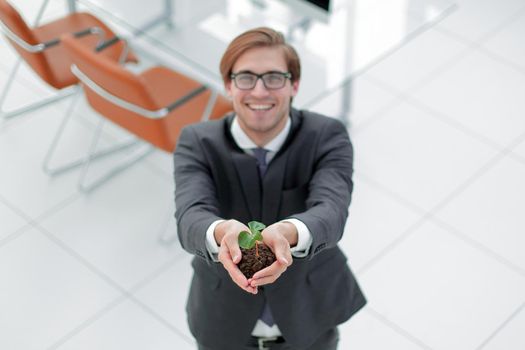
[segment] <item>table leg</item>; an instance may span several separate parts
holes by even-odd
[[[173,29],[174,28],[173,17],[172,18],[173,12],[173,5],[172,0],[165,0],[164,3],[165,10],[164,13],[166,24],[169,29]]]
[[[72,13],[77,12],[76,0],[67,0],[67,6],[69,13]]]

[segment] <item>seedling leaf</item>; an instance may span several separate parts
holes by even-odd
[[[238,242],[240,247],[246,249],[250,249],[254,247],[257,241],[263,242],[263,238],[261,232],[266,226],[258,221],[252,221],[247,224],[251,232],[245,231],[240,231],[238,238]]]
[[[248,223],[248,226],[253,235],[257,233],[265,229],[266,227],[264,224],[256,221],[252,221]]]
[[[250,249],[255,245],[255,241],[256,241],[251,233],[247,231],[241,231],[239,234],[238,238],[238,242],[240,247],[246,249]]]

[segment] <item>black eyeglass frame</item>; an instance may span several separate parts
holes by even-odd
[[[230,78],[234,83],[237,88],[241,90],[252,90],[257,84],[257,80],[261,79],[265,88],[268,90],[276,90],[280,89],[284,87],[286,83],[286,79],[291,79],[293,75],[289,72],[270,71],[262,74],[257,74],[252,72],[246,71],[235,73],[231,73]],[[282,86],[273,88],[269,88],[266,84],[264,77],[271,74],[275,74],[282,75],[285,79]],[[242,88],[238,86],[235,78],[242,74],[247,74],[256,77],[256,79],[252,87],[248,88]]]

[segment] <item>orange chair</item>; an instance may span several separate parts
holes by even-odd
[[[105,118],[100,119],[101,126],[105,120],[109,120],[123,128],[136,137],[138,141],[145,141],[148,145],[148,150],[137,157],[120,165],[88,184],[86,177],[91,160],[107,153],[95,154],[96,145],[102,126],[97,129],[79,181],[79,189],[85,192],[94,188],[115,174],[121,171],[156,148],[170,153],[174,151],[180,131],[184,126],[204,120],[220,118],[232,109],[230,102],[216,92],[194,80],[182,74],[165,67],[157,66],[138,74],[133,73],[106,57],[99,55],[89,47],[76,40],[72,35],[63,35],[60,39],[73,64],[72,71],[79,78],[89,105]]]
[[[47,5],[49,0],[44,1],[39,11],[34,28],[30,28],[19,13],[5,0],[0,0],[0,28],[19,55],[0,96],[0,114],[5,118],[13,117],[46,105],[72,94],[74,89],[67,89],[78,83],[78,79],[70,71],[71,62],[62,47],[59,37],[65,33],[74,33],[75,37],[85,45],[92,48],[104,41],[104,38],[111,38],[116,35],[102,22],[91,14],[85,13],[73,13],[40,26],[38,24]],[[7,112],[1,110],[22,60],[35,72],[47,85],[61,91],[55,96],[15,110]],[[101,52],[113,60],[118,60],[123,48],[123,43],[118,43]],[[135,62],[136,58],[132,53],[125,57],[127,61]]]

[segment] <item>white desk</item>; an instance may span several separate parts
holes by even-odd
[[[163,63],[179,68],[181,64],[193,70],[196,75],[206,83],[222,90],[222,83],[218,68],[220,59],[228,43],[237,35],[250,28],[265,25],[273,27],[286,33],[297,16],[289,11],[281,2],[270,1],[268,6],[262,9],[248,0],[178,0],[173,3],[169,0],[87,0],[68,0],[72,9],[84,6],[130,33],[141,33],[141,38],[134,43],[150,54],[157,54]],[[297,31],[293,37],[292,43],[300,55],[302,63],[302,75],[300,91],[293,104],[298,107],[308,107],[332,92],[343,87],[349,89],[353,78],[365,71],[404,44],[455,10],[456,6],[448,0],[349,0],[334,11],[328,23],[314,22],[305,32]],[[164,19],[170,19],[169,25],[162,25]]]

